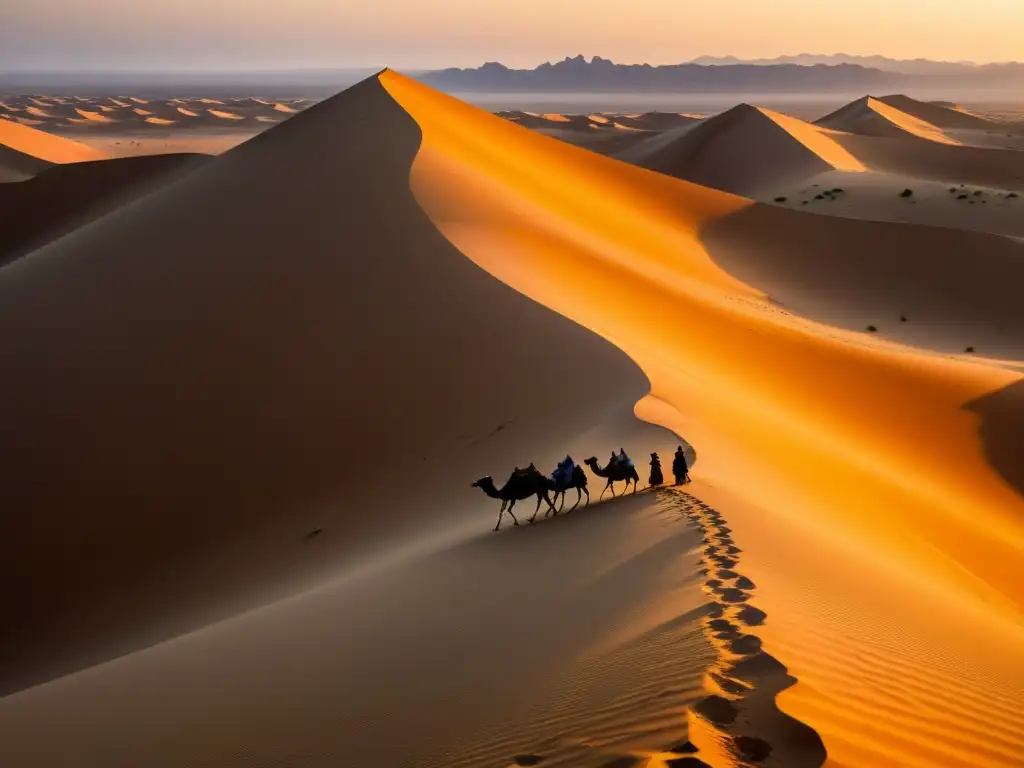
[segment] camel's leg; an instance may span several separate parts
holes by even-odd
[[[560,503],[558,508],[558,512],[560,512],[564,509],[565,497],[568,489],[561,491],[561,498]]]
[[[519,525],[518,520],[513,513],[512,510],[517,500],[512,499],[509,504],[507,511],[513,519],[515,527]]]
[[[533,523],[539,510],[540,505],[541,501],[541,496],[539,492],[537,495],[537,503],[534,514],[528,519],[528,523]]]
[[[614,487],[614,481],[610,480],[609,481],[609,485],[611,490],[611,494],[612,498],[615,498]]]
[[[590,496],[589,491],[587,487],[582,487],[582,491],[586,496],[587,501],[586,502],[585,506],[589,506],[590,498]]]
[[[501,521],[507,504],[507,500],[503,500],[499,513],[498,519],[495,528],[492,530],[496,531],[499,530]]]
[[[579,505],[582,499],[582,495],[581,491],[579,487],[576,488],[578,496],[577,501],[570,509],[569,512],[570,513],[575,510]],[[563,495],[563,502],[564,500],[564,493]]]
[[[599,502],[603,497],[604,493],[610,488],[613,482],[609,479],[606,484],[599,497]],[[612,489],[612,495],[614,498],[614,492]]]
[[[633,493],[636,494],[638,489],[638,480],[635,476],[632,480],[634,488]]]

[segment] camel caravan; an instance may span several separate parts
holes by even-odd
[[[577,465],[568,454],[549,476],[543,475],[532,463],[524,469],[516,467],[503,487],[497,488],[489,475],[473,483],[472,487],[480,488],[486,495],[502,502],[494,531],[499,530],[504,513],[508,511],[516,527],[519,523],[512,510],[516,502],[536,497],[535,513],[526,521],[533,524],[543,501],[548,505],[544,516],[558,515],[564,508],[566,492],[576,489],[577,500],[566,514],[575,510],[586,496],[585,507],[590,503],[587,475],[582,466]],[[597,476],[607,480],[598,500],[608,491],[615,497],[614,483],[625,481],[624,496],[632,483],[634,495],[638,491],[639,476],[633,462],[621,447],[618,454],[613,450],[609,462],[602,468],[593,456],[583,462]],[[690,482],[688,467],[682,446],[678,446],[674,456],[672,468],[676,486]],[[650,471],[648,487],[652,490],[665,483],[658,454],[651,452]]]

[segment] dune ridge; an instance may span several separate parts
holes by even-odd
[[[750,195],[835,169],[858,171],[864,166],[825,132],[800,120],[744,104],[701,122],[652,137],[616,155],[616,159],[727,192]]]
[[[875,98],[867,96],[846,106],[835,112],[822,118],[815,123],[820,126],[849,133],[892,138],[914,137],[943,144],[957,145],[961,143],[943,133],[940,127]]]
[[[44,170],[54,164],[95,160],[104,157],[103,153],[77,142],[52,135],[25,125],[0,120],[0,182],[20,181]]]
[[[7,601],[4,696],[0,701],[0,762],[72,764],[84,753],[111,764],[144,760],[151,765],[265,759],[306,742],[313,765],[374,758],[398,765],[414,750],[425,764],[449,765],[449,749],[513,714],[520,725],[533,716],[520,686],[579,667],[558,695],[566,708],[585,690],[604,690],[610,714],[640,720],[644,701],[679,708],[697,696],[707,648],[698,621],[705,598],[694,578],[693,532],[639,496],[591,516],[561,517],[533,528],[544,536],[489,535],[498,507],[469,483],[534,461],[547,469],[569,452],[581,459],[624,444],[670,453],[676,437],[637,420],[631,409],[649,387],[643,374],[612,345],[498,282],[458,253],[422,214],[407,184],[421,135],[413,121],[374,78],[0,269],[0,308],[19,323],[0,323],[6,430],[3,459],[24,485],[4,484],[5,510],[31,503],[40,515],[4,517],[3,556],[11,574],[34,574],[31,599]],[[250,707],[268,686],[279,691],[312,678],[326,681],[308,718]],[[693,681],[672,692],[665,680],[631,699],[632,666],[636,656]],[[556,568],[523,575],[502,599],[465,576],[467,566],[500,591],[516,563],[533,557]],[[370,680],[402,684],[414,705],[396,731],[390,697]],[[413,673],[443,663],[454,643],[459,648],[464,679]],[[439,614],[422,598],[409,603],[409,586],[452,597],[452,615]],[[374,605],[405,604],[409,609],[367,620],[355,634],[349,617]],[[214,713],[228,707],[239,714],[231,736],[206,732]],[[663,713],[652,727],[666,737],[685,737],[686,721]],[[222,654],[253,633],[276,640],[249,654]],[[544,655],[520,640],[541,609]],[[289,180],[303,158],[313,159],[302,185],[318,194],[296,196]],[[96,685],[123,693],[95,707]],[[571,541],[583,549],[585,560],[560,557]],[[573,596],[620,592],[616,603]],[[415,635],[418,643],[398,653],[394,640]],[[209,691],[201,703],[177,686]],[[455,683],[464,693],[438,708]],[[156,674],[152,687],[124,683]],[[497,650],[518,663],[495,664]],[[694,653],[672,655],[683,640]],[[485,706],[496,695],[509,709]],[[43,493],[31,478],[51,479]],[[61,738],[39,739],[41,726]],[[414,381],[418,399],[403,396]],[[132,735],[110,740],[112,728]]]
[[[739,546],[747,550],[753,517],[770,519],[789,572],[769,580],[777,594],[811,582],[800,575],[816,573],[818,551],[786,546],[778,531],[794,525],[815,530],[819,546],[841,546],[843,562],[856,562],[855,570],[885,574],[888,591],[917,601],[907,615],[889,615],[883,601],[856,605],[873,618],[866,624],[832,613],[842,632],[830,640],[841,649],[861,641],[868,626],[899,626],[911,635],[945,621],[949,610],[962,611],[985,627],[982,634],[941,650],[975,660],[965,670],[971,684],[1006,700],[1021,696],[1021,586],[1012,573],[1023,547],[1021,496],[1002,473],[1010,454],[986,437],[986,422],[1018,423],[1018,400],[1009,394],[1020,375],[980,361],[934,355],[804,320],[772,305],[763,294],[719,270],[701,234],[713,224],[743,232],[746,215],[776,217],[774,231],[800,235],[797,226],[821,217],[769,208],[606,160],[528,132],[390,73],[381,79],[424,130],[424,145],[414,167],[413,187],[423,208],[459,249],[497,277],[614,341],[641,365],[652,382],[652,396],[668,403],[656,419],[702,447],[701,476],[749,501],[755,488],[757,514],[728,509]],[[821,734],[834,764],[858,764],[866,752],[883,765],[894,742],[855,746],[839,734],[844,689],[835,669],[784,637],[799,637],[805,625],[762,587],[758,591],[775,628],[769,642],[802,652],[776,654],[798,680],[810,680],[831,707],[811,706],[800,682],[779,696],[781,708]],[[943,667],[926,647],[908,651],[903,662],[924,678],[940,679]],[[887,232],[906,232],[954,260],[960,251],[944,248],[942,231],[891,225]],[[911,690],[906,727],[927,731],[925,702]],[[750,236],[742,258],[771,275],[771,263],[759,258],[758,238]],[[904,765],[938,766],[934,755],[898,749]],[[885,239],[867,223],[857,228],[864,245],[880,249]],[[972,765],[1013,765],[1003,751],[974,756]],[[961,717],[981,724],[989,719],[982,705],[962,707]],[[874,695],[864,704],[877,718],[885,708],[885,698]],[[503,153],[467,139],[467,134],[490,136]],[[758,556],[747,571],[760,586],[765,572]],[[952,482],[947,461],[955,454],[960,472]],[[570,274],[577,289],[571,295],[559,290]],[[813,595],[811,615],[821,615],[823,599]],[[627,225],[614,211],[630,211]],[[566,178],[579,185],[567,194]],[[545,179],[559,179],[557,193]]]

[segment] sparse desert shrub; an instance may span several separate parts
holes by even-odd
[[[783,203],[787,202],[788,197],[783,196],[782,196],[774,198],[774,202],[779,203]]]
[[[808,205],[808,202],[810,201],[804,200],[801,203],[801,205]]]
[[[1020,196],[1015,192],[1009,192],[1006,197],[1009,199],[1017,198]]]
[[[908,322],[908,320],[906,316],[902,315],[900,317],[900,322]]]
[[[845,190],[841,188],[836,188],[831,190],[832,195],[833,194],[841,194],[845,193]]]
[[[974,353],[976,349],[972,346],[967,346],[965,349],[965,353]]]
[[[984,192],[981,190],[977,190],[973,193],[975,197],[980,197],[984,196]]]
[[[902,198],[908,198],[912,197],[914,193],[912,189],[907,188],[902,192],[898,195]]]
[[[867,325],[866,328],[867,331],[873,333],[877,331],[877,327],[874,325]]]
[[[817,194],[814,199],[816,200],[820,200],[824,199],[824,195],[820,194]]]
[[[951,187],[948,191],[952,194],[957,192],[957,188],[955,187]]]
[[[958,201],[959,200],[963,200],[968,199],[968,195],[964,194],[961,194],[957,196]]]

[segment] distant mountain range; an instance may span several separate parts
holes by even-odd
[[[725,66],[742,65],[767,66],[790,64],[803,66],[851,64],[883,71],[903,74],[922,75],[970,74],[982,70],[996,68],[1004,65],[980,65],[968,61],[950,62],[922,59],[900,60],[877,55],[869,56],[859,56],[840,53],[830,55],[803,53],[791,56],[781,56],[773,58],[743,59],[732,56],[721,57],[705,56],[695,59],[689,63],[711,66]]]
[[[866,92],[926,87],[1006,88],[1024,86],[1024,64],[1013,63],[980,66],[967,63],[949,63],[920,61],[900,62],[882,57],[863,57],[864,60],[879,60],[914,71],[897,71],[858,63],[855,57],[846,57],[849,61],[814,61],[815,58],[839,59],[843,56],[819,57],[806,54],[790,58],[795,60],[744,62],[731,59],[707,59],[675,65],[618,64],[598,56],[589,61],[581,55],[529,69],[512,69],[494,61],[472,69],[446,69],[424,73],[418,76],[428,84],[447,91],[534,91],[747,92],[820,92],[829,91]]]

